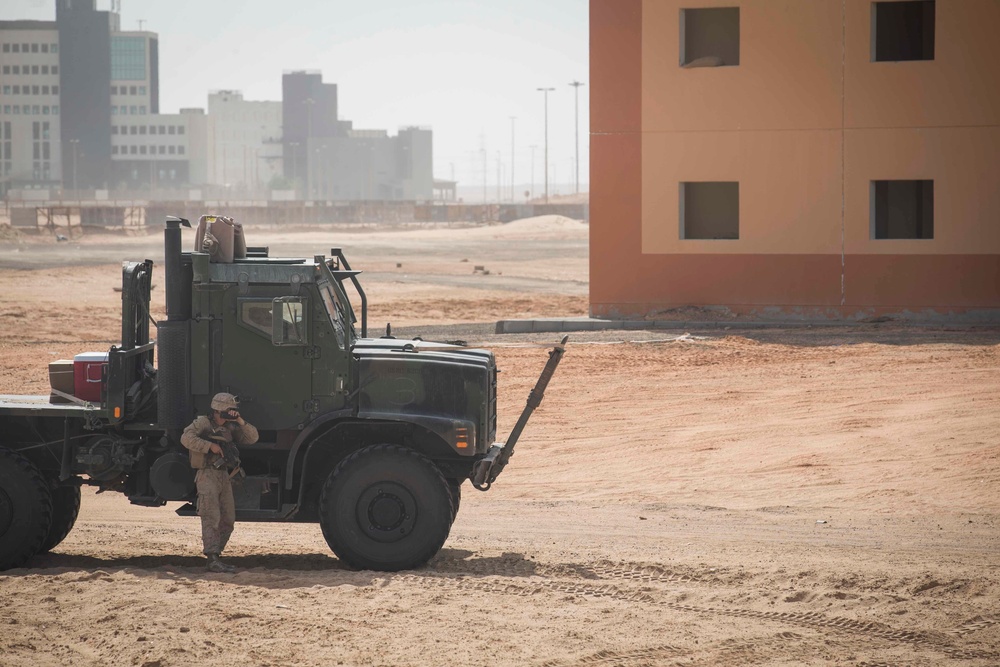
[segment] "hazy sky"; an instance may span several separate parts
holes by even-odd
[[[325,81],[339,84],[340,115],[360,129],[386,129],[394,134],[401,126],[420,125],[433,128],[435,176],[482,186],[484,144],[488,154],[487,179],[492,198],[497,182],[497,151],[501,151],[503,181],[510,187],[511,115],[515,120],[515,182],[520,185],[531,180],[530,145],[535,145],[535,183],[543,182],[544,110],[542,87],[556,88],[549,96],[549,181],[572,185],[574,174],[574,89],[568,84],[576,79],[588,85],[588,0],[285,0],[122,0],[121,15],[123,30],[147,29],[159,33],[161,113],[175,112],[182,107],[206,107],[208,90],[240,89],[248,100],[280,100],[282,72],[301,69],[322,71]],[[54,19],[54,0],[1,0],[0,19]],[[588,180],[589,86],[579,88],[580,184]],[[110,0],[97,0],[98,9],[109,9]]]

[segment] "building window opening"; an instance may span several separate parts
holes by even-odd
[[[740,16],[738,7],[713,7],[709,8],[680,9],[680,65],[684,68],[730,66],[738,66],[740,55]]]
[[[935,47],[935,0],[908,0],[899,2],[874,2],[872,6],[871,35],[871,57],[873,62],[898,61],[933,60]]]
[[[870,235],[872,239],[933,239],[933,180],[884,180],[871,182]]]
[[[679,198],[680,210],[680,239],[717,240],[739,240],[739,182],[682,182],[680,186]]]

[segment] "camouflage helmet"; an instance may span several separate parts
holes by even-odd
[[[238,408],[238,398],[230,393],[220,392],[214,396],[211,402],[211,409],[216,411],[223,412],[230,409],[234,409]]]

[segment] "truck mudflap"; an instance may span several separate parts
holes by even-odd
[[[529,393],[525,407],[506,442],[493,444],[484,457],[475,463],[470,477],[474,487],[481,491],[488,491],[508,463],[517,442],[532,413],[540,404],[544,396],[544,392],[565,352],[568,335],[564,337],[549,353],[549,357],[534,387]]]

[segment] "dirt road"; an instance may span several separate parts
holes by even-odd
[[[465,487],[462,508],[443,551],[422,570],[395,574],[349,571],[330,553],[316,525],[239,524],[229,550],[237,575],[207,574],[201,565],[198,520],[175,516],[173,508],[132,508],[122,497],[85,490],[81,517],[66,542],[28,568],[0,573],[0,665],[421,665],[845,665],[997,665],[1000,656],[1000,330],[948,330],[867,325],[849,329],[703,333],[607,332],[576,336],[508,470],[486,495]],[[526,344],[550,337],[492,336],[481,323],[504,317],[581,315],[586,303],[586,229],[540,225],[518,231],[398,232],[358,243],[351,264],[368,272],[374,327],[390,318],[395,332],[465,329],[494,347],[501,368],[500,433],[510,431],[546,351]],[[73,266],[0,271],[0,393],[46,391],[46,361],[115,342],[117,266]],[[502,279],[523,279],[534,286],[519,292],[498,287]],[[307,235],[274,240],[291,244],[309,242]],[[39,282],[66,288],[39,292]]]

